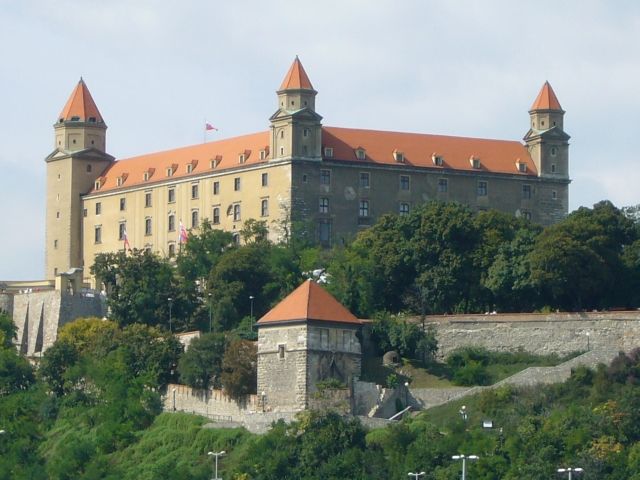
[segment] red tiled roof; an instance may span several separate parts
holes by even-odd
[[[291,90],[300,89],[313,90],[313,87],[297,55],[281,85],[279,90]]]
[[[74,117],[78,117],[79,121],[86,122],[90,118],[95,118],[97,123],[102,123],[103,119],[83,79],[81,78],[65,105],[58,118],[66,121],[70,120]]]
[[[373,164],[431,168],[437,170],[478,171],[518,175],[536,175],[537,171],[526,147],[518,141],[509,141],[410,133],[328,127],[322,127],[322,146],[333,148],[332,161],[361,162]],[[124,159],[113,163],[103,174],[105,180],[101,185],[100,192],[165,180],[186,177],[240,166],[239,155],[245,154],[244,166],[265,163],[272,157],[269,151],[269,132],[266,131],[237,137]],[[366,154],[366,160],[357,160],[355,151],[358,147],[364,149]],[[394,157],[394,151],[402,152],[404,161],[399,164]],[[471,156],[480,160],[480,169],[472,168]],[[128,172],[127,180],[118,187],[116,179]],[[516,162],[528,165],[525,172],[519,172]],[[434,155],[442,158],[442,167],[434,164]],[[167,178],[166,171],[170,166],[173,170],[173,176]],[[260,159],[260,150],[265,150],[265,159]],[[144,172],[151,172],[146,182],[144,178]],[[188,164],[192,165],[190,173],[187,169]],[[213,160],[216,164],[215,169],[211,164]]]
[[[532,111],[537,110],[563,110],[551,86],[548,81],[546,81],[540,91],[530,110]]]
[[[480,171],[524,175],[537,175],[536,168],[526,147],[518,141],[509,141],[464,137],[342,128],[334,127],[323,127],[323,147],[333,147],[333,157],[337,160],[358,162],[355,151],[359,146],[366,151],[366,163],[402,165],[440,169],[451,169],[463,171],[475,171],[470,160],[472,156],[480,160]],[[520,173],[515,165],[518,161],[527,165],[526,173]],[[404,161],[400,164],[394,157],[394,150],[402,152]],[[436,166],[433,159],[434,155],[442,159],[442,166]]]
[[[327,321],[359,325],[362,323],[327,291],[312,280],[307,280],[261,318],[257,323],[262,325],[275,322],[301,320]]]

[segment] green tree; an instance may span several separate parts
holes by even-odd
[[[207,333],[193,340],[187,350],[181,357],[178,364],[178,370],[181,382],[196,388],[206,389],[210,387],[214,387],[219,388],[221,384],[220,378],[221,378],[223,359],[225,353],[226,341],[224,334],[218,333]]]
[[[17,328],[12,319],[6,312],[0,310],[0,348],[9,348],[13,346],[13,341],[16,337],[17,333]]]
[[[223,358],[221,377],[221,381],[225,391],[229,396],[236,399],[248,394],[256,393],[257,377],[257,345],[253,342],[239,339],[234,341],[229,344]]]

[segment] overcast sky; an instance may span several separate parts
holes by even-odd
[[[640,1],[560,1],[342,0],[337,1],[95,0],[0,0],[0,193],[4,235],[0,235],[0,280],[42,278],[44,269],[45,156],[53,150],[53,122],[82,75],[109,127],[106,148],[116,159],[202,142],[205,119],[220,129],[210,140],[268,129],[268,118],[276,109],[275,92],[297,53],[318,93],[316,108],[326,125],[520,140],[528,129],[528,110],[545,80],[549,80],[566,112],[565,129],[571,135],[570,162],[570,209],[608,199],[620,206],[640,204],[640,171],[633,141],[640,133]]]

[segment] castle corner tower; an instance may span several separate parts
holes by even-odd
[[[106,153],[106,125],[85,83],[81,78],[59,115],[54,126],[54,151],[45,158],[47,169],[45,272],[45,278],[50,279],[73,268],[83,267],[82,244],[82,224],[83,212],[81,196],[90,190],[99,176],[114,159]]]
[[[321,161],[321,123],[322,117],[315,112],[315,99],[317,92],[313,87],[297,55],[277,92],[278,100],[278,110],[270,117],[271,125],[271,137],[270,142],[271,156],[273,160],[284,160],[299,159]]]

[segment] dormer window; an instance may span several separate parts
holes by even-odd
[[[222,156],[221,155],[217,155],[212,159],[210,161],[210,168],[214,169],[219,165],[222,160]]]
[[[432,161],[435,166],[443,166],[444,162],[443,157],[434,153],[432,155]]]
[[[174,172],[173,173],[173,169],[172,167],[168,167],[166,170],[166,173],[167,177],[171,177],[172,176]]]
[[[72,116],[70,120],[71,121],[77,122],[80,121],[80,117],[78,116]]]
[[[97,121],[96,117],[89,117],[88,122],[92,123],[96,123]]]
[[[116,178],[116,184],[118,187],[123,185],[125,182],[128,176],[128,173],[124,173],[122,174]]]
[[[260,160],[265,160],[267,156],[267,152],[266,149],[262,149],[261,151],[260,149]]]
[[[241,164],[245,163],[246,159],[245,155],[246,154],[243,153],[239,154],[239,163]]]
[[[521,173],[526,173],[527,171],[527,164],[522,162],[518,159],[516,162],[516,166],[518,171]]]
[[[149,181],[155,171],[155,168],[148,168],[143,174],[143,181]]]
[[[324,150],[324,156],[327,158],[333,158],[334,152],[333,148],[331,147],[325,147]]]
[[[363,148],[358,148],[355,150],[356,158],[359,160],[366,160],[366,150]]]
[[[99,190],[101,187],[101,180],[96,180],[94,184],[94,186],[95,190]]]
[[[474,169],[480,169],[481,165],[480,159],[478,157],[472,156],[469,159],[471,167]]]
[[[187,164],[186,167],[186,171],[188,174],[192,173],[193,169],[193,165],[191,164]]]
[[[405,158],[403,152],[396,149],[396,150],[393,151],[393,155],[394,159],[397,163],[403,163],[405,162]]]

